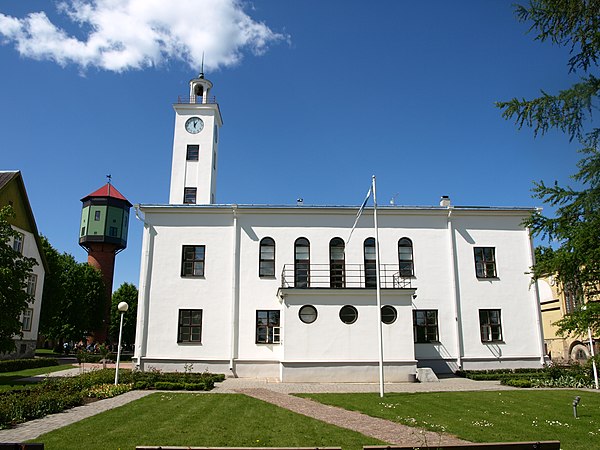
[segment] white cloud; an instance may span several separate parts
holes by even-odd
[[[255,21],[245,13],[240,0],[67,0],[58,3],[58,10],[74,23],[86,36],[82,39],[68,33],[51,22],[44,12],[31,13],[24,18],[16,18],[0,13],[0,37],[4,43],[13,43],[18,52],[23,56],[41,60],[51,60],[61,65],[74,64],[83,68],[94,67],[117,72],[160,65],[170,60],[182,60],[195,70],[200,70],[203,51],[205,55],[205,70],[237,64],[241,60],[243,50],[248,49],[258,55],[264,53],[270,44],[288,38],[272,31],[267,25]]]

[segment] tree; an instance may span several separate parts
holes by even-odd
[[[526,224],[536,236],[549,244],[538,248],[536,263],[532,269],[534,278],[554,276],[568,294],[573,296],[579,308],[557,323],[562,334],[587,334],[588,327],[600,332],[600,302],[589,301],[599,299],[600,279],[600,155],[598,148],[600,129],[592,125],[592,112],[597,106],[600,89],[600,79],[590,72],[597,70],[600,48],[600,0],[531,0],[528,5],[515,7],[518,20],[531,23],[530,31],[536,33],[535,39],[570,47],[569,72],[582,72],[580,80],[572,86],[554,95],[542,91],[540,97],[530,100],[514,98],[507,102],[498,102],[497,106],[503,110],[503,118],[514,119],[519,128],[526,126],[532,128],[535,136],[543,135],[552,128],[567,133],[571,141],[576,140],[582,145],[581,151],[584,156],[578,163],[578,172],[572,177],[580,188],[562,187],[555,182],[549,186],[542,181],[535,183],[533,190],[535,197],[556,208],[556,217],[547,217],[539,213],[534,214]]]
[[[135,285],[128,283],[124,283],[113,293],[112,300],[110,334],[114,343],[118,342],[120,322],[120,313],[117,308],[119,303],[125,301],[128,305],[128,310],[123,317],[123,333],[122,338],[123,344],[132,344],[135,340],[137,312],[138,290]]]
[[[46,277],[44,285],[40,326],[40,333],[51,339],[62,341],[78,341],[88,335],[91,330],[97,327],[102,318],[102,308],[104,296],[104,284],[100,272],[86,263],[78,263],[72,255],[65,253],[60,253],[52,247],[46,238],[42,236],[42,245],[44,249],[50,272]]]
[[[9,222],[10,218],[14,217],[14,212],[11,206],[5,206],[0,209],[0,329],[0,352],[10,352],[15,350],[14,336],[22,334],[21,315],[34,298],[28,294],[26,290],[28,279],[33,267],[38,264],[34,258],[25,257],[11,245],[15,238],[19,238],[19,233],[13,229]]]

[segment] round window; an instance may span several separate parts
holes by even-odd
[[[389,305],[384,305],[381,309],[381,319],[383,323],[387,324],[391,324],[395,322],[397,318],[397,312],[395,308],[393,306]]]
[[[355,322],[357,320],[358,316],[358,312],[356,308],[352,306],[348,305],[342,307],[339,314],[340,318],[341,321],[346,324],[351,324]]]
[[[317,311],[315,307],[311,305],[306,305],[302,307],[301,307],[299,311],[299,317],[302,322],[308,324],[315,322],[317,318]]]

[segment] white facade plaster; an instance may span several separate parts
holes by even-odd
[[[134,360],[141,369],[183,370],[190,362],[197,371],[208,370],[241,377],[271,378],[283,381],[311,381],[374,382],[378,380],[378,314],[375,289],[364,289],[364,240],[374,236],[372,209],[365,210],[349,242],[348,237],[359,208],[342,207],[215,205],[216,179],[216,158],[218,154],[217,134],[222,123],[218,105],[207,102],[210,83],[200,78],[190,82],[191,96],[201,84],[205,89],[195,102],[173,105],[176,112],[170,197],[170,205],[138,205],[138,218],[144,222],[135,356]],[[384,276],[398,272],[398,240],[406,236],[413,244],[414,275],[408,284],[382,290],[381,305],[392,305],[398,313],[394,323],[382,325],[384,371],[386,381],[406,381],[414,377],[417,367],[430,367],[439,373],[465,369],[503,367],[540,367],[544,360],[538,295],[526,273],[533,262],[529,232],[520,224],[533,210],[512,208],[476,208],[453,206],[448,199],[441,207],[385,207],[378,209],[380,261]],[[311,287],[295,289],[289,279],[283,281],[284,266],[293,267],[295,242],[299,237],[310,241]],[[201,343],[178,343],[178,322],[180,309],[202,309]],[[329,288],[330,240],[341,237],[345,244],[346,287]],[[277,310],[280,314],[280,343],[256,343],[257,310]],[[437,342],[414,343],[413,310],[437,310]],[[204,277],[182,277],[182,250],[185,245],[205,245]],[[480,309],[501,310],[502,339],[492,343],[481,342]],[[494,247],[497,277],[476,278],[474,247]],[[260,241],[267,236],[275,241],[275,276],[259,277]],[[340,308],[350,304],[358,310],[358,319],[350,325],[339,320]],[[318,313],[316,321],[308,325],[298,318],[301,306],[313,305]],[[194,115],[204,120],[204,130],[194,135],[185,131],[185,121]],[[182,205],[184,187],[197,187],[197,205]],[[186,161],[187,144],[200,145],[199,161]],[[319,266],[325,270],[319,286]]]
[[[146,228],[143,253],[149,257],[143,264],[138,327],[140,331],[136,340],[136,358],[142,367],[181,368],[186,361],[200,370],[228,367],[233,358],[233,375],[267,377],[291,381],[377,381],[377,313],[374,289],[281,289],[283,266],[294,262],[294,243],[300,236],[310,240],[310,264],[329,264],[329,241],[340,236],[346,243],[357,208],[260,207],[207,206],[203,207],[142,206]],[[415,266],[411,289],[382,289],[382,305],[393,305],[399,314],[394,324],[383,324],[384,359],[388,381],[406,381],[418,366],[432,367],[439,372],[456,371],[460,360],[465,368],[540,366],[543,360],[539,343],[542,338],[535,321],[539,306],[526,273],[530,263],[529,235],[520,225],[530,210],[454,210],[452,218],[456,244],[456,280],[450,256],[451,247],[445,207],[427,209],[386,208],[379,211],[381,265],[398,263],[397,247],[400,237],[412,239]],[[178,309],[202,309],[202,344],[177,344]],[[415,344],[413,336],[413,309],[433,309],[438,311],[439,342]],[[281,342],[272,344],[255,343],[257,310],[280,310]],[[363,242],[372,235],[372,211],[366,210],[346,249],[346,267],[363,264]],[[182,245],[205,245],[205,276],[197,278],[181,277]],[[503,341],[492,343],[481,343],[479,309],[500,309]],[[491,279],[477,279],[475,270],[474,246],[495,248],[498,277]],[[260,242],[265,236],[275,240],[275,277],[260,278],[258,270]],[[358,309],[358,320],[350,325],[340,322],[339,311],[343,305],[351,305]],[[317,321],[309,325],[299,321],[299,309],[304,305],[313,305],[318,311]],[[459,322],[456,316],[455,285],[459,294]],[[234,210],[237,216],[238,238],[234,237]],[[152,248],[148,253],[151,232],[155,233]],[[457,353],[458,332],[462,351]],[[153,271],[148,287],[148,267]]]

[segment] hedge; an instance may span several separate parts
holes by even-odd
[[[193,390],[210,390],[214,387],[214,383],[225,380],[224,374],[198,373],[162,373],[157,371],[141,372],[124,369],[120,371],[120,384],[116,386],[112,385],[114,381],[114,369],[92,371],[73,377],[48,378],[38,384],[20,389],[0,392],[0,429],[9,427],[16,424],[68,409],[82,404],[85,397],[105,398],[135,389]]]
[[[4,360],[0,360],[0,373],[12,372],[29,369],[35,368],[55,366],[59,365],[58,359],[50,358],[37,358],[33,359],[24,359]]]

